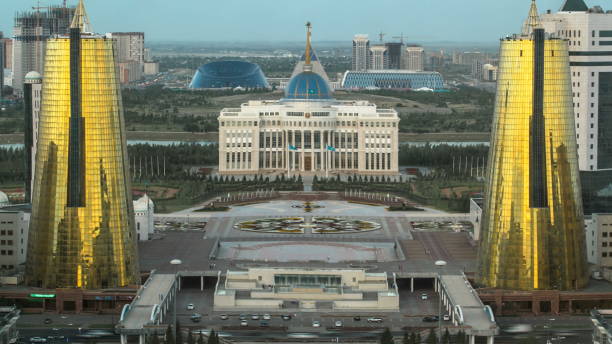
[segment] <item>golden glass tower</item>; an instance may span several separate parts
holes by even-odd
[[[82,288],[93,289],[119,287],[138,283],[137,255],[123,113],[112,39],[87,33],[88,19],[81,0],[75,13],[69,37],[59,37],[48,39],[44,74],[42,107],[40,116],[32,208],[27,258],[26,282],[32,286],[48,288]]]
[[[530,13],[522,34],[501,40],[499,73],[489,161],[479,259],[481,284],[488,287],[521,290],[544,290],[548,289],[569,290],[584,287],[587,279],[583,214],[578,169],[567,41],[547,36],[540,26],[535,2],[533,0]]]

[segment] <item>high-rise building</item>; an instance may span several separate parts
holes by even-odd
[[[144,77],[145,57],[144,34],[143,32],[114,32],[107,35],[116,41],[116,55],[120,70],[120,83],[125,84],[137,81]]]
[[[496,81],[497,79],[498,67],[491,64],[484,64],[482,68],[482,75],[481,77],[483,81]]]
[[[542,15],[542,24],[547,32],[566,39],[569,47],[572,82],[572,88],[578,146],[579,166],[581,171],[592,171],[612,169],[612,53],[610,48],[612,44],[612,11],[606,12],[599,6],[589,9],[583,0],[566,0],[559,11],[555,13],[549,12]]]
[[[410,46],[405,49],[404,65],[404,69],[414,71],[424,71],[424,63],[425,55],[423,47],[417,46]]]
[[[106,37],[89,33],[89,23],[82,0],[80,0],[68,36],[55,36],[47,41],[42,107],[40,116],[26,272],[26,284],[46,288],[82,288],[91,289],[119,287],[138,283],[138,264],[132,200],[121,97],[117,75],[117,66],[114,56],[114,41]]]
[[[370,70],[385,70],[389,69],[389,56],[388,51],[386,46],[382,45],[375,45],[370,48]]]
[[[1,39],[0,40],[1,44],[3,44],[4,54],[3,59],[4,63],[3,68],[6,69],[12,69],[13,49],[13,40],[10,38],[3,38]]]
[[[31,203],[31,192],[33,187],[36,158],[36,153],[41,104],[42,104],[42,76],[37,72],[33,71],[26,74],[23,87],[24,93],[24,138],[25,160],[25,202]]]
[[[353,40],[352,55],[352,71],[367,71],[370,67],[370,45],[368,35],[363,34],[359,34],[354,36]]]
[[[588,280],[585,250],[585,239],[572,103],[568,48],[564,39],[547,36],[539,21],[536,6],[533,0],[528,21],[521,35],[501,40],[500,60],[490,154],[482,222],[481,244],[479,254],[480,273],[479,280],[483,286],[496,288],[526,290],[554,289],[569,290],[584,287]]]
[[[145,36],[143,32],[114,32],[109,35],[116,40],[117,61],[134,61],[144,63],[145,61]]]
[[[74,13],[74,8],[52,6],[43,11],[39,11],[18,13],[15,18],[13,33],[14,38],[13,51],[13,86],[17,94],[22,94],[22,90],[25,74],[31,71],[35,71],[43,74],[43,66],[45,55],[47,39],[55,35],[67,35],[71,20]]]
[[[4,69],[5,61],[4,63],[5,56],[4,47],[3,34],[0,30],[0,100],[2,99],[3,95],[2,96],[2,92],[4,85]]]
[[[397,70],[402,69],[403,60],[404,54],[404,44],[400,42],[389,42],[384,44],[387,49],[388,55],[388,69],[392,69]]]

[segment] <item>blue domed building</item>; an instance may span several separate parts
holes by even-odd
[[[207,89],[230,88],[268,88],[270,87],[264,74],[259,65],[253,63],[242,61],[231,61],[218,61],[208,63],[199,67],[192,79],[189,88],[196,89]]]
[[[331,173],[350,174],[395,175],[399,174],[398,161],[398,113],[392,109],[377,109],[375,104],[359,100],[340,101],[336,99],[322,69],[316,67],[319,62],[310,44],[310,24],[308,24],[306,52],[298,63],[299,71],[295,72],[285,88],[284,98],[277,100],[253,100],[236,108],[222,109],[219,118],[219,173],[227,175],[234,174],[241,175],[267,173],[302,174],[318,174],[327,176]]]
[[[320,75],[310,71],[303,71],[292,78],[285,90],[285,96],[284,100],[315,100],[319,101],[324,100],[331,100],[333,99],[331,90],[328,83]]]

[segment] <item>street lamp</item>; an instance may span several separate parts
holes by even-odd
[[[173,321],[172,325],[173,331],[174,340],[176,340],[176,306],[178,295],[178,291],[176,286],[177,280],[176,282],[178,270],[179,265],[183,262],[179,259],[171,259],[170,264],[174,266],[174,270],[175,274],[174,276],[175,280],[175,288],[173,304]]]
[[[438,273],[438,290],[439,296],[438,311],[438,343],[442,343],[442,308],[442,294],[441,275],[440,271],[447,265],[447,262],[443,260],[439,260],[435,262],[435,263]]]

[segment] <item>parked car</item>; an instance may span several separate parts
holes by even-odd
[[[286,321],[290,320],[292,319],[291,315],[282,315],[281,318]]]
[[[336,321],[335,322],[335,327],[342,327],[343,325],[342,321],[338,320]]]
[[[247,316],[244,314],[240,314],[239,319],[242,320],[246,320]]]
[[[248,322],[245,320],[241,320],[240,326],[246,327],[247,325],[248,327]]]
[[[271,320],[271,318],[270,314],[264,314],[263,317],[264,320]]]
[[[222,314],[221,316],[220,314],[220,318],[221,320],[225,320],[229,319],[229,316],[227,314]]]
[[[368,318],[367,321],[371,323],[382,323],[383,321],[383,319],[379,317],[370,317],[372,318]]]
[[[423,322],[437,322],[439,320],[438,316],[427,316],[422,319]]]
[[[312,327],[317,328],[319,328],[321,325],[319,321],[313,321],[312,323]]]
[[[194,310],[195,308],[194,304],[191,303],[187,305],[186,309],[189,310]]]
[[[260,323],[260,327],[268,327],[269,325],[270,324],[266,321],[261,321]]]
[[[360,321],[361,320],[360,316],[356,316],[352,318],[354,319],[352,320],[356,321]]]
[[[428,294],[426,293],[422,293],[420,297],[422,301],[423,300],[427,300],[428,298]]]
[[[259,320],[260,317],[258,316],[260,315],[254,314],[252,316],[251,314],[251,319],[254,320]]]

